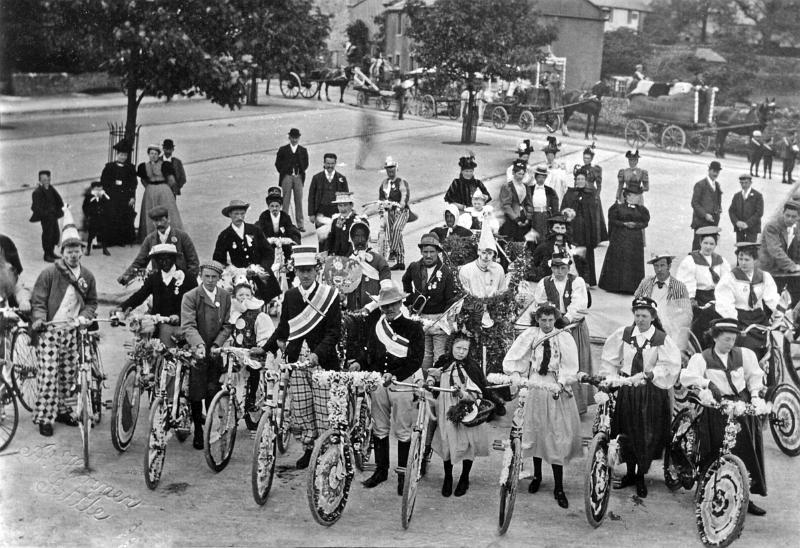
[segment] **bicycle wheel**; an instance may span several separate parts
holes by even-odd
[[[740,536],[742,530],[749,501],[749,477],[742,461],[733,454],[721,455],[715,462],[713,462],[700,481],[695,496],[696,527],[701,541],[705,546],[726,547]]]
[[[149,415],[148,443],[144,453],[144,477],[147,487],[152,490],[156,488],[159,483],[163,468],[168,439],[167,424],[169,412],[168,408],[163,398],[159,397],[154,402]]]
[[[0,378],[0,451],[4,450],[12,441],[17,429],[19,421],[19,411],[14,390],[4,379]]]
[[[609,441],[607,434],[601,432],[595,435],[590,443],[585,473],[584,490],[584,503],[586,517],[589,524],[596,528],[601,524],[604,519],[608,506],[611,490],[611,470],[609,463],[608,445]]]
[[[320,525],[330,526],[337,522],[341,517],[345,508],[353,476],[353,472],[348,461],[350,448],[345,439],[338,431],[328,430],[317,440],[311,457],[311,461],[307,478],[307,500],[313,517]]]
[[[238,419],[236,405],[233,398],[228,390],[221,390],[214,397],[207,411],[204,433],[204,456],[209,467],[216,472],[223,470],[227,465],[232,454],[235,443]]]
[[[411,520],[415,503],[419,481],[421,477],[421,465],[423,457],[423,447],[420,431],[414,431],[410,441],[409,454],[406,469],[402,499],[401,518],[403,528],[407,529]]]
[[[516,437],[510,439],[512,455],[511,460],[508,466],[508,476],[506,480],[500,487],[500,497],[498,529],[499,534],[502,535],[506,533],[512,519],[519,479],[519,475],[522,462],[521,439]]]
[[[284,390],[284,401],[282,405],[282,417],[277,438],[277,446],[278,452],[282,455],[287,452],[292,439],[291,432],[292,415],[291,410],[291,396],[288,387]]]
[[[366,397],[361,400],[358,416],[358,420],[357,425],[352,434],[351,439],[354,456],[354,464],[359,471],[363,471],[365,465],[370,459],[372,448],[372,434],[373,420],[369,403]]]
[[[39,393],[38,378],[39,369],[37,352],[35,347],[31,345],[31,340],[27,331],[21,329],[14,332],[11,347],[11,361],[13,365],[11,372],[11,382],[21,404],[27,411],[32,412]]]
[[[696,447],[696,432],[694,428],[694,414],[688,409],[682,409],[672,422],[671,438],[664,455],[663,464],[665,484],[671,491],[675,491],[682,487],[687,490],[692,488],[694,484],[694,470],[691,462],[694,458]]]
[[[250,432],[254,432],[258,427],[260,420],[263,415],[263,410],[262,405],[265,400],[265,397],[262,383],[259,382],[255,398],[255,411],[249,411],[245,408],[243,412],[243,416],[246,426]],[[261,373],[251,373],[252,374],[259,374]]]
[[[114,394],[111,412],[111,438],[112,444],[117,451],[122,452],[127,450],[132,440],[137,423],[141,403],[140,398],[139,370],[135,361],[129,360],[123,368],[118,378]]]
[[[262,505],[266,502],[272,485],[276,460],[278,429],[270,413],[264,413],[259,422],[253,447],[251,470],[251,482],[253,498],[257,504]]]
[[[780,384],[772,396],[773,409],[769,419],[769,424],[772,435],[776,443],[782,452],[788,456],[794,457],[800,454],[800,395],[794,387],[788,384]]]
[[[82,440],[82,451],[85,470],[89,470],[90,466],[90,459],[89,455],[92,414],[92,407],[90,395],[90,390],[86,372],[79,372],[80,379],[77,410],[79,424],[79,428]]]
[[[179,442],[182,443],[187,439],[192,432],[193,426],[190,411],[189,404],[185,396],[181,395],[179,397],[179,407],[177,423],[174,428],[175,435]]]

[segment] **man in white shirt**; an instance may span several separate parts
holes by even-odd
[[[464,291],[473,296],[481,298],[491,297],[506,290],[507,284],[502,266],[495,262],[498,253],[496,244],[491,231],[483,230],[481,236],[478,247],[478,259],[461,267],[458,276]]]
[[[675,256],[662,253],[652,255],[648,263],[653,266],[654,275],[643,278],[634,294],[634,298],[645,297],[651,299],[656,302],[664,330],[677,344],[681,345],[685,337],[683,329],[690,326],[693,315],[688,291],[685,284],[670,275],[670,269]]]

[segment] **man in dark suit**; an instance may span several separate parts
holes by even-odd
[[[224,265],[231,265],[237,268],[246,268],[252,265],[261,266],[265,271],[262,275],[255,278],[257,297],[267,302],[281,293],[279,285],[275,277],[271,272],[271,268],[274,261],[274,251],[261,229],[252,224],[243,222],[250,204],[239,200],[232,200],[229,205],[222,209],[222,214],[231,219],[231,224],[220,233],[217,239],[212,259]]]
[[[336,194],[336,199],[332,202],[338,209],[338,213],[333,216],[331,226],[330,233],[327,239],[325,248],[329,255],[334,255],[346,257],[353,253],[353,249],[350,239],[350,229],[357,217],[353,210],[353,202],[352,193],[348,192],[341,192]]]
[[[333,203],[337,193],[348,192],[349,188],[346,177],[335,170],[338,157],[333,153],[325,153],[323,160],[323,170],[312,177],[308,193],[308,210],[309,220],[319,227],[324,224],[330,224],[332,216],[337,213],[337,207]]]
[[[174,192],[176,196],[180,195],[183,187],[187,181],[185,170],[182,161],[173,155],[175,147],[174,143],[172,139],[165,139],[162,144],[163,157],[163,161],[171,163],[173,168],[176,185]]]
[[[301,243],[301,233],[292,223],[289,215],[281,210],[282,204],[282,190],[278,187],[270,187],[266,196],[267,210],[262,212],[256,224],[262,231],[270,244],[274,247],[281,245],[285,262],[290,259],[293,245]],[[290,284],[294,277],[293,272],[287,272],[287,280]]]
[[[691,203],[693,214],[691,226],[694,232],[698,228],[706,226],[718,226],[721,214],[721,200],[722,192],[717,179],[722,168],[718,161],[712,161],[709,165],[707,177],[695,183]],[[700,238],[695,232],[691,250],[697,250],[700,246]]]
[[[170,225],[168,208],[164,206],[156,206],[148,211],[148,215],[157,228],[148,234],[142,243],[138,254],[131,264],[117,280],[122,285],[128,285],[137,270],[144,270],[151,261],[150,252],[155,245],[162,244],[173,244],[177,249],[176,267],[194,279],[199,275],[199,258],[192,240],[186,232]]]
[[[327,411],[328,389],[312,383],[312,372],[321,368],[327,370],[338,370],[339,364],[336,346],[341,334],[341,314],[339,294],[335,288],[317,282],[316,246],[299,245],[292,247],[296,274],[300,286],[289,289],[284,295],[280,318],[276,329],[264,346],[265,351],[274,353],[279,349],[285,351],[286,362],[297,362],[302,345],[306,343],[310,351],[308,358],[310,368],[293,370],[291,381],[293,420],[301,429],[301,438],[304,448],[304,454],[296,463],[297,469],[305,469],[309,464],[315,440],[327,427]]]
[[[305,231],[302,203],[302,194],[305,175],[309,162],[307,149],[299,145],[299,141],[301,134],[297,128],[292,128],[289,133],[289,144],[280,147],[276,157],[275,166],[279,174],[279,184],[283,193],[283,205],[282,210],[288,214],[289,211],[293,193],[294,194],[295,208],[295,221],[298,228],[303,232]]]
[[[756,242],[761,229],[761,221],[764,210],[763,198],[762,194],[752,188],[752,176],[748,174],[741,174],[739,180],[742,190],[734,195],[728,212],[736,234],[736,242]]]
[[[759,266],[762,270],[774,275],[800,272],[800,264],[796,261],[800,260],[796,253],[797,244],[795,242],[797,238],[796,232],[798,220],[800,220],[800,201],[790,200],[784,204],[782,215],[775,220],[766,223],[763,230],[762,239],[762,244],[759,249]]]

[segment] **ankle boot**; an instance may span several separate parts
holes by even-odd
[[[410,441],[398,441],[397,452],[398,482],[397,493],[400,497],[403,494],[406,468],[410,446]]]
[[[195,400],[191,402],[191,412],[194,428],[193,447],[198,450],[202,450],[204,446],[203,426],[204,422],[202,416],[202,400]]]
[[[426,446],[423,453],[420,471],[421,478],[426,475],[427,467],[432,455],[432,446]]]
[[[374,474],[361,483],[367,488],[371,488],[375,487],[388,479],[389,457],[389,440],[387,436],[386,438],[373,438],[376,468]]]

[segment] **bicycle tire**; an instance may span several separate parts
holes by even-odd
[[[775,441],[781,451],[788,456],[793,457],[800,455],[800,394],[791,384],[785,383],[776,387],[771,398],[773,409],[769,419],[770,430]]]
[[[27,331],[23,329],[18,329],[13,333],[11,347],[11,382],[20,403],[27,411],[32,412],[39,393],[38,380],[39,365],[36,349],[31,343],[30,337]]]
[[[79,428],[82,440],[82,450],[84,466],[86,470],[90,470],[90,433],[92,428],[91,423],[91,402],[89,385],[86,372],[80,372],[80,392],[79,396],[80,400],[79,404],[80,408],[79,419]]]
[[[510,441],[511,445],[512,457],[509,467],[507,480],[500,487],[500,499],[498,521],[498,531],[499,535],[504,535],[507,531],[512,520],[522,461],[521,438],[513,437]]]
[[[791,343],[787,340],[785,344],[784,353],[784,358],[787,372],[792,381],[797,388],[800,389],[800,361],[797,365],[794,359],[792,359],[791,352]]]
[[[138,365],[135,360],[128,360],[118,377],[112,402],[111,415],[111,439],[113,447],[119,452],[125,452],[130,445],[137,425],[141,401],[141,392],[139,382],[139,372]]]
[[[584,487],[584,509],[588,523],[595,528],[599,527],[605,517],[610,499],[612,470],[609,465],[608,445],[609,441],[607,434],[600,432],[593,437],[589,447],[585,472]]]
[[[19,422],[19,410],[16,395],[12,386],[4,379],[0,378],[0,451],[5,450],[9,445],[13,439],[17,430]]]
[[[277,446],[278,430],[271,413],[264,413],[259,422],[253,447],[251,470],[251,483],[253,498],[258,505],[265,505],[273,482],[275,466],[277,458]]]
[[[179,397],[179,411],[178,413],[179,421],[173,429],[176,437],[180,443],[183,443],[189,436],[192,433],[193,425],[188,401],[182,393]]]
[[[168,432],[165,427],[167,419],[168,409],[163,398],[158,397],[153,404],[150,410],[149,418],[148,441],[144,454],[144,477],[146,485],[149,489],[153,490],[158,486],[163,470],[164,463],[168,438]]]
[[[307,499],[312,515],[317,523],[324,526],[331,526],[341,518],[345,509],[353,477],[353,473],[346,461],[350,450],[349,444],[346,440],[345,434],[329,429],[318,438],[312,453],[307,482]],[[332,502],[322,505],[320,501],[320,493],[323,487],[336,490]],[[337,475],[333,478],[339,480],[334,486],[331,480],[331,470]],[[322,475],[317,482],[318,473]],[[344,443],[345,447],[340,447]]]
[[[255,401],[256,411],[249,411],[245,408],[243,412],[243,416],[247,429],[252,432],[256,431],[260,423],[260,421],[264,413],[262,404],[265,400],[265,396],[262,383],[259,381],[256,393]],[[251,373],[252,374],[260,374],[258,373]]]
[[[721,455],[721,456],[711,464],[698,484],[695,497],[696,528],[701,541],[704,545],[723,548],[729,545],[739,537],[743,529],[749,500],[749,477],[742,461],[733,454]]]
[[[417,430],[412,433],[410,443],[403,490],[401,512],[401,520],[403,528],[407,529],[411,521],[415,504],[418,486],[421,476],[420,472],[422,459],[423,445],[421,441],[421,432]],[[427,417],[423,420],[427,421]]]
[[[218,472],[224,469],[230,461],[235,444],[238,419],[236,405],[234,401],[235,396],[227,390],[221,390],[214,397],[207,410],[204,432],[204,454],[207,464],[213,471]],[[222,409],[224,415],[218,414],[218,408]],[[223,400],[227,400],[227,406],[223,407]],[[220,452],[215,451],[214,447],[218,447]],[[218,437],[214,437],[216,433]]]
[[[277,447],[279,454],[283,455],[287,452],[291,442],[292,437],[291,428],[292,417],[291,406],[291,395],[287,386],[283,393],[284,399],[281,406],[282,412],[278,437],[277,438]]]
[[[372,434],[373,420],[370,405],[368,405],[366,396],[361,401],[358,418],[358,425],[351,437],[351,441],[353,445],[354,463],[356,468],[360,471],[364,471],[364,466],[370,459],[372,448]]]
[[[685,459],[691,459],[692,457],[686,454],[686,448],[684,444],[689,433],[687,429],[680,440],[675,440],[684,422],[688,421],[692,423],[696,420],[691,410],[687,409],[682,409],[672,421],[670,432],[671,432],[670,440],[664,453],[663,466],[665,484],[670,491],[676,491],[682,487],[688,490],[694,486],[694,469],[690,466],[686,466],[686,460],[683,465],[675,457],[676,452],[679,456],[682,453]],[[690,443],[694,446],[695,442],[691,439]]]

